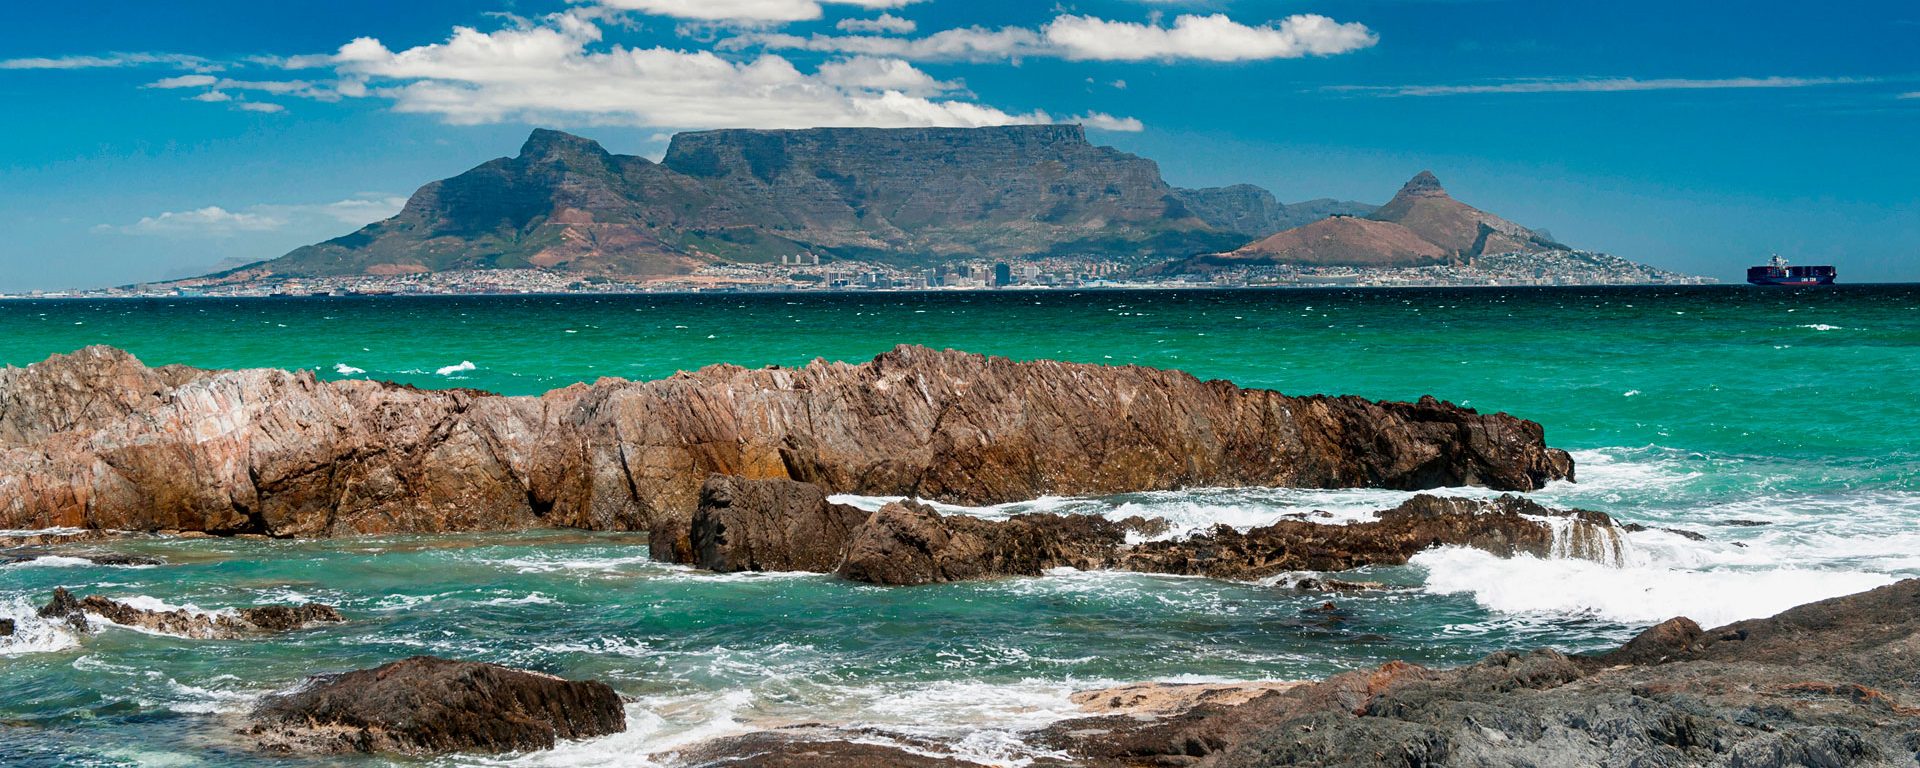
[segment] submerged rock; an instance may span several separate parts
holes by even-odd
[[[819,361],[800,369],[750,369],[722,364],[648,383],[605,380],[532,397],[504,397],[468,390],[430,391],[366,380],[322,382],[310,372],[149,368],[121,350],[95,346],[0,375],[0,527],[202,531],[228,535],[321,536],[363,533],[506,530],[552,525],[604,530],[682,530],[696,509],[702,483],[713,473],[810,481],[830,493],[907,496],[970,504],[1009,502],[1051,494],[1087,495],[1206,486],[1374,487],[1412,490],[1465,484],[1526,491],[1574,472],[1567,453],[1546,447],[1540,425],[1504,414],[1482,414],[1430,398],[1414,403],[1377,402],[1355,397],[1292,397],[1164,370],[1008,359],[903,346],[858,365]]]
[[[40,617],[64,622],[75,631],[85,633],[92,631],[91,616],[128,628],[191,639],[234,639],[253,634],[287,632],[316,623],[337,623],[346,620],[337,610],[329,606],[313,603],[296,606],[269,606],[246,608],[231,614],[194,611],[182,608],[164,609],[149,609],[95,595],[77,599],[64,588],[56,588],[52,600],[38,612]]]
[[[89,553],[56,551],[37,547],[23,547],[19,548],[0,550],[0,565],[29,562],[48,557],[68,557],[84,560],[96,565],[111,566],[146,566],[163,565],[166,561],[156,557],[115,553]]]
[[[552,748],[558,739],[579,739],[621,732],[627,728],[621,699],[611,686],[597,681],[577,681],[490,664],[417,656],[375,668],[315,677],[296,690],[267,698],[251,713],[252,724],[245,732],[264,750],[289,753],[364,753],[387,752],[426,754],[457,751],[498,753]]]

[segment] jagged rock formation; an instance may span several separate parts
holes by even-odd
[[[819,361],[797,370],[716,365],[659,381],[580,384],[535,397],[504,397],[468,390],[430,391],[372,381],[319,382],[310,372],[149,368],[125,353],[100,346],[0,373],[0,529],[63,527],[293,536],[568,527],[613,530],[682,530],[697,506],[700,485],[713,473],[810,481],[829,492],[908,496],[971,504],[999,503],[1053,494],[1089,495],[1196,486],[1376,487],[1411,490],[1464,484],[1525,491],[1573,474],[1569,455],[1545,446],[1541,425],[1503,414],[1484,414],[1428,398],[1416,403],[1375,402],[1356,397],[1290,397],[1164,370],[1005,359],[903,346],[860,365]]]
[[[96,617],[120,626],[161,634],[193,639],[234,639],[256,634],[289,632],[314,624],[344,622],[344,617],[332,606],[310,603],[294,606],[264,606],[244,608],[232,613],[197,612],[182,609],[160,610],[148,609],[96,595],[77,599],[63,588],[56,588],[53,598],[39,612],[39,617],[63,622],[76,632],[87,633],[94,629],[89,617]]]
[[[1295,571],[1341,571],[1368,565],[1400,565],[1424,549],[1442,545],[1468,546],[1504,556],[1572,557],[1616,564],[1622,558],[1621,532],[1603,512],[1554,510],[1512,495],[1489,500],[1419,495],[1367,522],[1333,525],[1288,520],[1242,532],[1227,526],[1189,537],[1129,544],[1130,535],[1161,536],[1167,532],[1166,520],[1134,517],[1119,521],[1091,515],[1022,514],[999,520],[941,513],[912,501],[890,503],[873,513],[826,502],[824,491],[790,480],[749,481],[715,475],[703,488],[701,505],[682,540],[692,541],[690,550],[655,545],[654,558],[720,570],[799,570],[836,574],[849,580],[888,585],[912,585],[1016,576],[1038,576],[1050,568],[1109,569],[1251,581]]]
[[[551,130],[535,130],[516,157],[492,160],[461,175],[421,187],[398,215],[352,234],[192,282],[243,282],[272,277],[403,274],[458,269],[549,267],[587,275],[638,277],[679,274],[716,262],[768,262],[799,254],[930,264],[960,257],[1014,258],[1052,253],[1167,258],[1230,248],[1323,211],[1353,211],[1365,207],[1325,200],[1283,207],[1257,187],[1177,191],[1161,179],[1157,166],[1148,160],[1090,143],[1079,125],[1033,125],[968,129],[894,129],[724,130],[677,134],[661,162],[609,153],[591,140]]]
[[[267,698],[251,714],[252,725],[245,731],[263,750],[287,753],[378,753],[428,754],[457,751],[494,753],[549,749],[560,739],[578,739],[623,732],[626,726],[621,700],[615,689],[599,681],[577,681],[490,664],[417,656],[375,668],[313,678],[296,690]]]

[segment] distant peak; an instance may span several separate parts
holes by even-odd
[[[543,129],[534,129],[521,149],[520,155],[525,158],[551,158],[561,156],[604,156],[608,154],[596,141],[557,130]]]
[[[1397,196],[1446,197],[1447,193],[1442,186],[1439,180],[1431,171],[1423,170],[1406,183],[1401,189]]]

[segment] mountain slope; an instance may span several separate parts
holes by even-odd
[[[716,263],[766,262],[801,253],[906,264],[934,264],[957,258],[1079,255],[1126,261],[1162,259],[1231,248],[1323,209],[1364,209],[1360,204],[1316,200],[1295,212],[1255,186],[1180,191],[1166,184],[1153,161],[1089,143],[1079,125],[1035,125],[972,129],[890,129],[724,130],[677,134],[661,162],[612,154],[591,140],[552,130],[534,130],[517,157],[494,159],[456,177],[425,185],[396,216],[349,235],[206,278],[213,283],[281,277],[408,274],[451,270],[532,267],[625,278],[683,274]]]
[[[1277,233],[1229,252],[1198,256],[1173,262],[1154,271],[1161,273],[1206,272],[1222,268],[1270,265],[1371,268],[1419,267],[1469,263],[1483,256],[1503,254],[1540,254],[1572,251],[1550,238],[1451,198],[1432,173],[1424,170],[1404,185],[1391,201],[1361,218],[1336,216]]]

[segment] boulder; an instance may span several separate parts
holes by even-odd
[[[5,619],[0,619],[0,637],[6,637],[14,635],[16,631],[16,619],[7,618]]]
[[[871,734],[799,731],[762,731],[707,742],[682,753],[675,764],[688,768],[980,768],[981,764],[948,757],[937,757],[913,752],[899,747],[856,740],[872,738]]]
[[[943,516],[926,505],[913,502],[895,502],[872,514],[848,544],[837,574],[850,580],[889,585],[910,585],[1013,576],[1039,576],[1044,570],[1059,567],[1098,569],[1110,566],[1125,546],[1129,531],[1164,529],[1165,521],[1148,521],[1138,517],[1118,522],[1091,515],[1027,514],[996,521],[961,515]]]
[[[684,535],[671,525],[651,533],[650,540],[655,559],[689,564],[716,572],[757,571],[788,571],[833,572],[840,564],[846,544],[870,514],[862,509],[828,502],[826,491],[813,484],[781,479],[754,480],[715,474],[702,487],[699,504]]]
[[[998,358],[904,345],[859,365],[817,361],[797,370],[718,365],[648,383],[605,380],[532,397],[505,397],[469,390],[427,390],[366,380],[322,381],[309,372],[148,367],[123,351],[95,346],[0,375],[0,529],[64,527],[286,537],[573,527],[601,530],[688,531],[706,478],[713,473],[811,482],[828,493],[903,496],[967,504],[1012,502],[1047,495],[1095,495],[1201,486],[1374,487],[1410,490],[1465,484],[1526,491],[1574,473],[1567,453],[1546,446],[1541,425],[1503,414],[1484,414],[1430,398],[1410,403],[1323,396],[1293,397],[1165,370]]]
[[[40,618],[66,623],[72,630],[83,634],[91,631],[91,626],[82,603],[63,587],[57,587],[49,603],[41,608],[37,614]]]
[[[499,753],[553,748],[558,739],[581,739],[621,732],[626,726],[621,699],[612,687],[597,681],[577,681],[490,664],[417,656],[375,668],[315,677],[293,691],[268,697],[251,713],[252,725],[245,731],[263,750],[287,753],[378,753],[431,754],[449,752]]]

